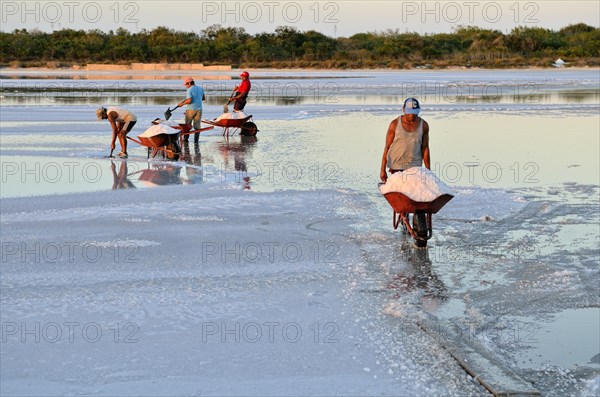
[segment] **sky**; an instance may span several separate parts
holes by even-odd
[[[462,1],[367,1],[342,0],[334,1],[296,0],[222,1],[181,0],[161,1],[153,0],[131,1],[102,0],[84,1],[71,0],[45,1],[12,1],[0,0],[0,30],[7,32],[24,28],[29,30],[36,29],[47,32],[66,28],[109,31],[122,27],[132,32],[164,26],[180,31],[199,32],[211,25],[242,27],[249,33],[272,32],[279,26],[292,26],[301,31],[315,30],[331,37],[348,37],[356,33],[392,30],[403,32],[432,33],[449,33],[458,26],[475,26],[509,33],[516,26],[540,27],[557,30],[567,25],[582,22],[600,28],[600,0],[561,1],[555,0],[533,1],[501,0],[491,1],[466,0]]]

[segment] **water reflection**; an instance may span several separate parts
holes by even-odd
[[[190,142],[184,142],[182,148],[182,153],[179,160],[186,163],[190,165],[185,167],[185,175],[182,179],[183,184],[199,184],[204,183],[204,173],[202,167],[202,157],[200,151],[199,144],[194,142],[193,147],[193,151],[190,150]]]
[[[227,137],[217,145],[218,150],[221,155],[223,162],[223,167],[225,171],[234,170],[237,174],[242,173],[243,176],[242,183],[244,190],[250,190],[251,178],[247,174],[247,163],[251,158],[254,146],[257,141],[257,136],[240,136],[240,142],[232,142],[229,137]]]
[[[148,162],[148,168],[130,174],[130,176],[137,176],[139,182],[148,187],[153,187],[169,185],[179,185],[183,183],[180,176],[181,172],[181,167],[170,164],[160,163],[154,163]]]
[[[147,164],[147,168],[130,173],[127,170],[127,161],[122,161],[118,174],[114,163],[112,163],[113,177],[113,190],[134,187],[156,187],[170,185],[182,185],[201,184],[209,182],[228,182],[241,183],[243,190],[250,190],[252,181],[248,173],[248,163],[252,156],[252,152],[258,140],[255,136],[240,136],[238,137],[224,137],[218,142],[204,142],[207,151],[214,154],[219,160],[210,155],[203,157],[200,149],[201,145],[187,142],[183,142],[181,155],[178,162],[174,163],[163,161],[155,162],[150,160]],[[131,182],[128,178],[134,178],[135,184]]]
[[[400,272],[393,276],[387,285],[387,289],[397,291],[396,298],[400,298],[408,292],[420,291],[420,298],[421,306],[426,310],[430,312],[434,311],[448,299],[447,290],[443,282],[437,274],[433,271],[432,264],[427,249],[419,248],[415,247],[410,238],[403,238],[400,247],[400,251],[402,256],[410,267],[405,271]]]
[[[75,105],[91,105],[95,106],[99,103],[112,103],[121,105],[140,106],[163,106],[172,105],[175,100],[185,94],[177,91],[168,95],[166,94],[158,95],[154,94],[145,96],[139,93],[131,94],[126,92],[102,93],[97,92],[92,95],[87,95],[82,91],[79,92],[57,93],[40,92],[36,93],[14,92],[10,93],[4,92],[0,95],[2,105],[34,106]],[[213,95],[208,97],[203,103],[207,105],[221,106],[228,101],[228,96],[217,95]]]
[[[290,83],[284,79],[272,82],[255,82],[248,103],[267,106],[318,105],[400,105],[408,94],[419,97],[428,105],[481,104],[567,104],[574,103],[597,104],[600,100],[600,91],[594,87],[565,87],[555,88],[549,83],[495,82],[490,83],[469,81],[447,82],[434,82],[422,85],[414,83],[392,84],[387,86],[375,85],[366,85],[361,82],[335,80],[320,82],[298,80]],[[55,81],[36,78],[35,80],[0,80],[0,93],[3,105],[54,105],[58,104],[83,105],[102,103],[118,103],[140,105],[162,105],[182,95],[183,90],[179,85],[164,78],[151,82],[93,80],[85,81]],[[212,105],[222,104],[228,98],[233,83],[226,80],[213,79],[201,81],[207,96],[207,104]],[[398,95],[403,91],[407,95]]]
[[[129,95],[125,92],[107,93],[96,93],[88,97],[82,92],[9,92],[3,91],[1,100],[3,105],[95,105],[99,103],[113,103],[146,106],[163,105],[172,103],[173,99],[181,96],[181,92],[145,93],[138,92],[133,95]],[[520,95],[514,94],[495,96],[468,96],[434,97],[428,99],[429,105],[483,104],[528,104],[532,105],[553,104],[598,104],[600,100],[600,91],[566,91],[538,94]],[[266,106],[321,105],[398,105],[403,103],[404,98],[399,96],[367,95],[349,95],[330,97],[295,96],[287,97],[274,96],[254,97],[249,99],[248,104]],[[206,105],[222,105],[228,98],[224,96],[207,94]]]
[[[113,183],[112,190],[135,188],[134,183],[129,179],[128,168],[128,163],[125,159],[120,162],[118,173],[116,170],[116,164],[111,160],[111,164],[110,168],[113,176]]]

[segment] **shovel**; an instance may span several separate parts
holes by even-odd
[[[179,105],[172,109],[168,108],[166,112],[164,114],[166,120],[168,120],[170,119],[172,115],[172,111],[173,111],[180,107]]]
[[[231,94],[227,103],[227,104],[224,105],[223,109],[223,113],[228,113],[228,106],[231,102],[233,99],[234,94],[236,90],[238,87],[236,86],[231,93]]]

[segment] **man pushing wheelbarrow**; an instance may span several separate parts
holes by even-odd
[[[401,172],[411,167],[420,167],[424,164],[427,169],[430,169],[429,130],[429,126],[427,122],[418,116],[420,112],[420,103],[414,98],[409,98],[404,102],[403,109],[403,115],[393,120],[389,125],[386,137],[386,141],[382,160],[380,178],[385,183],[388,177],[386,171],[386,164],[391,174]]]
[[[417,98],[407,98],[404,103],[402,115],[391,122],[388,128],[381,166],[380,177],[384,184],[380,185],[380,190],[394,210],[393,224],[395,229],[402,222],[404,230],[412,235],[417,246],[425,247],[432,234],[432,223],[431,214],[436,213],[453,197],[449,188],[435,177],[430,170],[429,127],[428,123],[419,116],[421,108]],[[411,227],[409,217],[409,213],[413,213],[413,221]],[[388,179],[386,167],[392,176]],[[424,162],[425,168],[421,168]]]

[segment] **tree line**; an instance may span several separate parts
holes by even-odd
[[[146,62],[151,63],[180,63],[229,64],[236,67],[398,68],[464,66],[501,68],[506,67],[549,66],[551,61],[561,58],[575,65],[600,66],[600,29],[579,22],[556,31],[539,27],[516,27],[509,33],[469,26],[456,28],[452,33],[422,34],[391,30],[380,32],[359,33],[349,37],[333,38],[313,30],[303,31],[288,26],[279,27],[273,32],[248,34],[244,28],[213,25],[199,32],[183,32],[163,27],[133,33],[123,28],[113,31],[63,29],[49,33],[34,30],[18,29],[11,32],[0,32],[0,63],[5,66],[69,66],[73,64]]]

